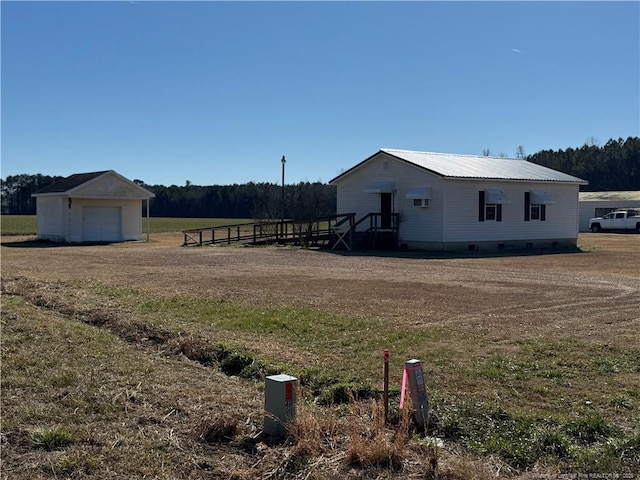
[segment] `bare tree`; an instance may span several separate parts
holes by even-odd
[[[596,137],[594,136],[590,136],[586,139],[585,144],[586,146],[593,147],[600,147],[600,143]]]
[[[524,159],[526,156],[524,146],[520,145],[519,145],[516,150],[515,157],[519,159]]]

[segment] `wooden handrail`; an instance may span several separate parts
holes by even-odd
[[[188,229],[182,230],[184,237],[183,246],[195,246],[238,243],[243,242],[253,244],[273,242],[291,242],[304,245],[315,244],[328,241],[338,235],[340,239],[332,245],[334,249],[339,243],[347,245],[350,250],[352,246],[352,234],[356,231],[356,227],[369,219],[369,226],[366,232],[377,232],[381,230],[380,223],[382,213],[370,213],[356,221],[356,213],[344,213],[303,220],[290,219],[254,222]],[[398,232],[399,213],[391,213],[391,232]],[[210,239],[205,239],[205,232],[211,232]]]
[[[181,231],[184,236],[183,246],[197,246],[219,244],[227,244],[245,242],[254,244],[275,241],[293,242],[306,244],[315,243],[321,240],[326,240],[332,233],[333,226],[337,223],[348,221],[352,224],[355,213],[324,216],[305,220],[290,219],[266,221],[264,220],[246,223],[186,229]],[[211,232],[210,239],[205,239],[205,233]],[[306,229],[298,228],[301,224],[310,227]]]

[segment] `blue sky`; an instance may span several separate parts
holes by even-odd
[[[526,152],[582,146],[591,136],[604,144],[608,139],[640,135],[640,2],[257,2],[1,2],[2,43],[2,178],[20,173],[58,175],[113,169],[129,178],[162,185],[205,185],[281,181],[281,157],[286,154],[286,183],[327,181],[382,148],[392,148],[480,155],[488,147],[493,154],[513,155],[520,144]]]

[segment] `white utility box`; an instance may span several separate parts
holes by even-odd
[[[265,391],[265,404],[264,433],[272,436],[281,437],[285,436],[287,429],[287,424],[294,421],[296,413],[297,387],[297,378],[284,374],[266,376]]]

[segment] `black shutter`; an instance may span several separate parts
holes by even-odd
[[[546,205],[544,204],[543,203],[540,207],[540,219],[541,221],[545,221],[546,219]]]
[[[524,221],[530,221],[530,192],[526,191],[524,195],[524,204],[525,202],[524,209]]]
[[[496,213],[496,221],[501,222],[502,220],[502,204],[497,204]]]
[[[486,191],[483,190],[479,191],[479,199],[478,216],[478,220],[481,222],[485,221],[485,192]]]

